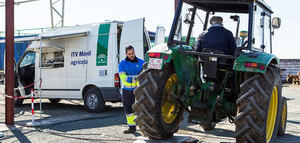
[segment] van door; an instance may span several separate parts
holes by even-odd
[[[42,52],[41,62],[42,78],[42,82],[41,86],[42,96],[45,98],[65,98],[67,97],[66,88],[66,65],[64,61],[65,59],[65,53],[64,48],[66,44],[66,40],[59,40],[55,41],[48,41],[44,43],[45,47],[43,45]],[[37,61],[38,65],[35,70],[36,70],[36,74],[35,76],[37,81],[40,77],[39,74],[40,76],[39,60]],[[39,84],[36,84],[34,88],[38,89]],[[35,56],[39,59],[39,53],[38,55]],[[62,48],[56,48],[58,47],[64,47]],[[47,43],[48,45],[45,44]]]
[[[70,38],[68,42],[68,46],[66,51],[66,55],[67,79],[67,92],[68,98],[75,99],[80,99],[83,97],[82,96],[80,91],[86,81],[86,76],[88,61],[88,57],[92,56],[92,52],[88,50],[88,37],[78,37],[74,38]]]
[[[149,37],[147,31],[145,30],[144,23],[144,18],[140,18],[142,19],[138,19],[125,22],[123,26],[122,31],[120,46],[120,57],[119,62],[125,59],[126,58],[125,49],[126,47],[130,45],[134,47],[137,58],[144,59],[145,52],[147,52],[149,48],[150,43],[149,42]]]

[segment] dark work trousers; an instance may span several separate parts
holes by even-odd
[[[133,89],[132,91],[128,90],[125,90],[123,89],[122,99],[123,105],[126,115],[134,113],[133,109],[132,111],[132,106],[135,102],[135,97],[133,93]]]

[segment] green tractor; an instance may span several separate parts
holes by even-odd
[[[167,44],[155,46],[149,50],[145,58],[146,62],[143,72],[137,77],[141,85],[135,89],[136,102],[133,106],[136,116],[135,120],[140,128],[142,133],[151,139],[160,140],[164,140],[170,138],[179,130],[179,126],[183,118],[183,113],[188,112],[188,122],[198,124],[205,130],[211,130],[215,128],[216,124],[226,118],[232,123],[236,124],[236,131],[234,136],[237,142],[273,142],[277,135],[283,135],[285,131],[287,110],[287,105],[286,100],[282,95],[282,85],[280,76],[279,61],[275,55],[272,55],[272,37],[274,30],[280,27],[281,20],[278,18],[271,19],[272,10],[264,1],[258,0],[179,0],[171,30]],[[230,18],[237,22],[236,35],[237,43],[240,42],[234,55],[226,55],[220,51],[211,49],[206,49],[200,52],[193,50],[196,48],[189,46],[192,33],[200,29],[194,26],[196,17],[202,21],[203,31],[207,30],[209,19],[212,15],[219,14],[227,15],[231,13],[235,15]],[[245,31],[238,32],[240,27],[247,27],[249,32]],[[240,16],[245,18],[248,20],[240,20]],[[182,38],[184,34],[187,34],[187,38]],[[206,20],[201,20],[202,14]],[[246,21],[246,25],[239,24]],[[239,32],[240,34],[241,40],[238,36]],[[186,11],[182,10],[186,7]]]

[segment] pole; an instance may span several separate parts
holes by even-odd
[[[32,88],[31,93],[31,100],[32,114],[32,123],[34,123],[34,92]]]
[[[41,98],[41,90],[42,76],[42,68],[41,64],[42,64],[41,60],[42,56],[41,58],[42,54],[42,36],[40,39],[40,48],[39,57],[39,61],[40,75],[40,85],[38,90],[39,94],[40,102],[40,120],[42,117],[41,113],[42,111],[42,104],[41,101],[42,103]]]
[[[51,21],[51,27],[53,30],[54,26],[53,14],[52,1],[52,0],[50,0],[50,7]]]
[[[175,7],[174,10],[176,14],[177,5],[178,7],[179,0],[175,0]]]
[[[6,28],[5,39],[6,37],[5,44],[5,69],[6,67],[5,74],[5,93],[10,96],[14,96],[14,0],[6,0],[6,6],[5,4],[6,10]],[[14,99],[5,97],[5,123],[8,125],[14,125]]]
[[[64,12],[65,4],[65,0],[62,0],[62,20],[61,27],[65,26],[64,25]]]

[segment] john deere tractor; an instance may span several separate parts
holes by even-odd
[[[188,122],[198,124],[205,130],[211,130],[215,128],[216,124],[228,118],[230,123],[235,124],[235,137],[237,142],[274,142],[277,135],[284,135],[287,116],[287,105],[286,100],[282,95],[282,85],[280,76],[279,61],[277,57],[272,54],[272,37],[274,30],[280,27],[281,20],[277,18],[272,19],[271,14],[273,13],[271,9],[264,1],[258,0],[179,0],[171,30],[167,44],[158,45],[150,49],[145,57],[146,61],[143,72],[137,77],[141,85],[134,90],[136,98],[136,103],[132,106],[137,116],[135,119],[143,134],[151,139],[160,140],[164,140],[170,138],[179,130],[179,126],[183,118],[183,114],[188,113]],[[223,51],[211,48],[198,51],[190,43],[191,35],[206,31],[209,25],[209,19],[214,15],[220,15],[231,18],[226,22],[232,23],[229,28],[236,27],[236,35],[235,37],[238,47],[233,55],[226,55]],[[199,20],[203,27],[197,26],[195,20]],[[248,30],[239,32],[240,27]],[[237,26],[233,23],[237,22]]]

